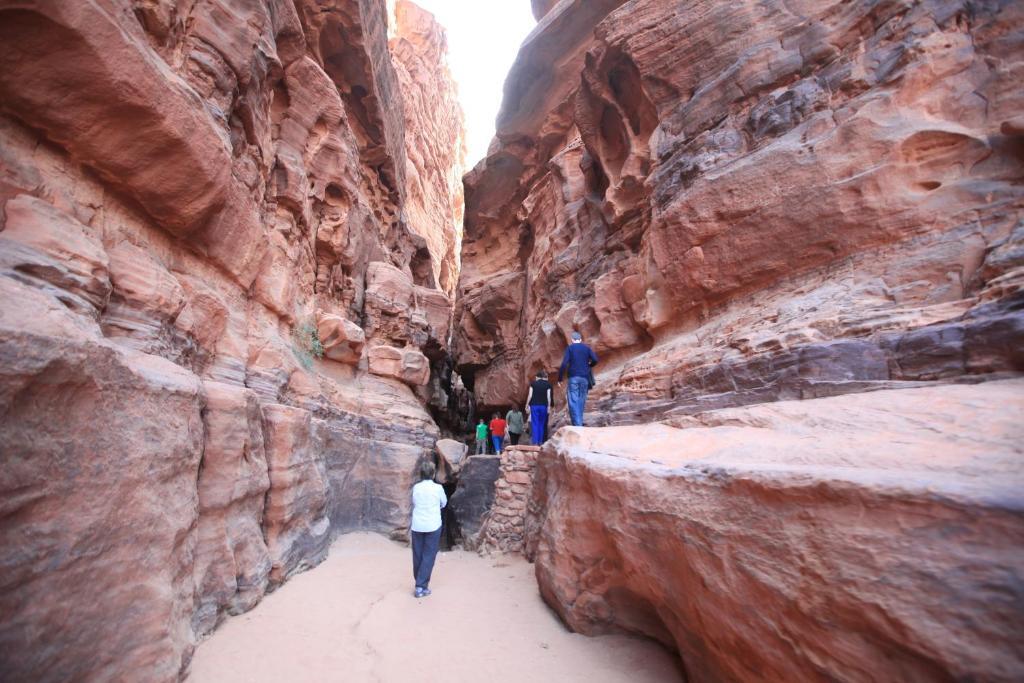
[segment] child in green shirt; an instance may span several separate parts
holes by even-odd
[[[483,419],[481,418],[476,428],[476,449],[475,453],[478,455],[487,453],[487,446],[488,428]]]

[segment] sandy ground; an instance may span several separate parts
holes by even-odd
[[[599,683],[625,681],[636,683],[680,680],[675,658],[653,642],[622,636],[591,638],[568,632],[541,600],[533,574],[533,566],[514,556],[485,558],[461,551],[439,553],[431,584],[432,596],[417,600],[412,595],[411,558],[409,549],[375,534],[350,534],[337,539],[327,560],[315,569],[295,577],[247,614],[231,618],[197,648],[191,667],[190,683],[372,681],[385,683],[543,681]]]

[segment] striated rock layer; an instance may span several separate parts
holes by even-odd
[[[1024,379],[976,385],[909,389],[720,410],[678,420],[677,426],[653,425],[560,430],[540,454],[527,523],[528,543],[543,597],[574,630],[594,634],[624,630],[648,635],[679,651],[689,681],[870,681],[1019,680],[1024,667],[1024,473],[1020,465],[1024,452]]]
[[[697,2],[533,2],[540,23],[524,44],[505,84],[505,95],[490,155],[467,176],[465,232],[454,341],[459,369],[484,408],[524,400],[528,380],[538,368],[556,368],[570,330],[579,329],[602,357],[587,424],[637,422],[728,406],[966,379],[973,381],[1024,371],[1022,293],[1024,139],[1021,134],[1024,7],[1019,3],[942,0],[923,2]]]
[[[395,21],[383,0],[199,0],[195,2],[0,0],[0,440],[5,460],[0,481],[0,613],[0,669],[5,680],[116,680],[143,671],[150,680],[174,680],[186,669],[194,643],[227,615],[244,611],[292,574],[322,560],[332,533],[361,528],[400,536],[408,526],[408,493],[419,459],[430,456],[439,431],[426,408],[447,403],[438,369],[444,366],[461,206],[462,121],[446,66],[443,33],[427,14],[402,1]]]

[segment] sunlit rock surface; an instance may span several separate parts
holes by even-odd
[[[409,488],[420,459],[431,456],[439,431],[424,405],[443,390],[437,370],[446,353],[461,215],[462,120],[445,63],[444,34],[427,14],[399,2],[397,23],[383,0],[199,0],[193,3],[32,1],[0,3],[0,432],[5,459],[0,484],[2,678],[13,680],[117,680],[143,672],[149,680],[173,680],[186,670],[194,643],[226,616],[251,608],[267,590],[323,557],[332,534],[362,528],[399,536],[408,527]],[[371,376],[369,349],[401,348],[401,364],[386,377]]]
[[[894,390],[720,410],[678,420],[676,429],[662,424],[561,430],[540,454],[527,527],[540,588],[546,600],[574,630],[592,634],[621,630],[644,633],[678,650],[690,681],[959,680],[1014,681],[1024,669],[1024,619],[1021,574],[1024,563],[1024,472],[1020,465],[1024,452],[1024,379],[966,385]]]
[[[940,0],[920,3],[824,2],[582,2],[532,3],[541,22],[525,43],[505,83],[505,95],[490,153],[466,178],[466,229],[455,325],[456,362],[483,407],[524,399],[527,381],[537,369],[557,367],[570,329],[579,329],[603,359],[589,405],[588,425],[658,420],[663,414],[934,382],[983,379],[1024,371],[1021,278],[1022,140],[1017,123],[1024,98],[1020,84],[1024,11],[1019,3]]]
[[[406,213],[410,228],[425,239],[429,253],[421,254],[422,262],[414,262],[414,274],[422,284],[435,281],[443,291],[450,295],[454,293],[458,278],[464,205],[462,179],[465,151],[465,129],[454,81],[450,75],[445,57],[447,47],[445,33],[430,14],[407,0],[398,0],[395,4],[395,34],[389,42],[398,78],[402,87],[406,129],[416,132],[406,138]],[[445,319],[450,307],[446,304]]]

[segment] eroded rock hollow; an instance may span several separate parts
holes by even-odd
[[[194,643],[227,615],[247,610],[291,574],[321,561],[333,535],[356,528],[402,536],[408,524],[408,491],[418,460],[432,452],[439,431],[430,413],[446,409],[447,343],[462,221],[463,119],[445,63],[445,36],[432,17],[409,2],[341,0],[190,1],[0,2],[0,445],[0,544],[4,568],[0,598],[0,678],[7,680],[173,680],[186,669]]]

